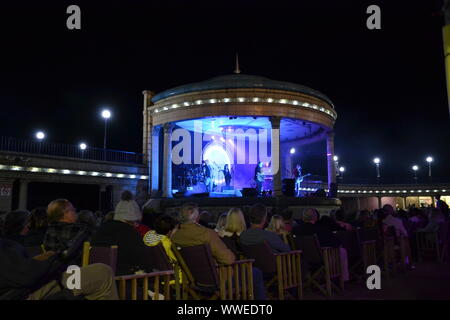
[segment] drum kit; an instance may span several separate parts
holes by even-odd
[[[189,189],[193,187],[197,187],[204,186],[206,191],[206,182],[207,184],[205,173],[201,165],[193,165],[188,167],[184,168],[182,175],[178,176],[178,183],[181,188]],[[224,183],[224,179],[222,170],[219,165],[214,163],[210,163],[211,174],[211,178],[213,182],[213,190],[219,184]]]

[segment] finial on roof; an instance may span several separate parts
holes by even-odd
[[[236,53],[236,67],[234,71],[235,74],[239,74],[241,72],[239,68],[239,64],[238,53]]]

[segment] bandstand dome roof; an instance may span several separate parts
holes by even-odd
[[[242,74],[229,74],[231,75],[218,76],[204,81],[183,85],[163,91],[152,98],[152,102],[155,103],[160,100],[174,96],[189,93],[211,90],[230,89],[248,88],[263,89],[271,89],[289,91],[306,94],[320,99],[328,103],[334,108],[333,104],[329,98],[320,92],[305,86],[288,82],[272,80],[266,77]]]

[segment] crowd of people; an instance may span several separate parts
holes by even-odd
[[[242,247],[256,245],[266,242],[274,252],[287,252],[291,250],[285,235],[290,234],[297,237],[317,235],[321,247],[339,248],[344,281],[350,280],[346,250],[335,235],[335,231],[349,231],[359,228],[377,228],[381,235],[395,229],[396,236],[412,236],[417,232],[425,231],[430,232],[438,231],[442,223],[449,220],[448,206],[438,197],[436,207],[423,209],[395,210],[390,204],[371,212],[363,210],[350,219],[342,209],[323,216],[314,208],[305,210],[299,219],[295,219],[292,211],[288,209],[279,211],[275,208],[271,210],[259,202],[247,208],[233,208],[214,219],[207,211],[203,211],[194,203],[186,203],[173,215],[155,212],[143,214],[130,191],[124,191],[114,211],[107,214],[85,210],[77,211],[71,202],[65,199],[56,199],[45,208],[37,208],[31,211],[14,211],[4,215],[1,221],[2,236],[0,240],[0,295],[10,289],[29,285],[45,275],[45,269],[58,253],[70,248],[75,237],[82,231],[88,233],[88,238],[93,246],[108,246],[115,245],[119,247],[115,275],[126,275],[142,272],[152,272],[154,265],[146,251],[148,246],[162,245],[170,262],[176,263],[176,256],[172,250],[172,244],[183,247],[205,244],[209,245],[213,257],[218,264],[231,264],[242,256]],[[112,269],[100,263],[82,267],[84,289],[70,291],[75,296],[82,296],[87,299],[118,299]],[[61,279],[50,279],[48,283],[28,294],[28,299],[44,299],[66,289]],[[267,276],[254,266],[253,272],[255,299],[266,299],[264,280]],[[32,257],[28,254],[26,248],[41,246],[45,253]],[[310,269],[307,260],[302,260],[302,268],[306,274]],[[63,280],[68,274],[62,274]],[[81,260],[73,262],[79,264]]]

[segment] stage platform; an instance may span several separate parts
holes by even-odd
[[[184,203],[191,202],[197,203],[201,210],[205,210],[211,213],[214,218],[234,207],[247,208],[256,203],[263,203],[272,211],[274,207],[276,212],[280,212],[287,207],[294,212],[294,218],[300,218],[304,210],[308,208],[314,208],[318,210],[321,215],[329,215],[332,210],[338,209],[342,205],[341,200],[334,198],[312,197],[287,197],[285,196],[275,197],[211,197],[210,193],[210,197],[191,197],[169,198],[154,199],[153,206],[157,205],[160,209],[169,214],[176,214],[178,210]]]

